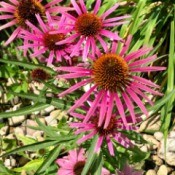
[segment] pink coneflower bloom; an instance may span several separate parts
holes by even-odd
[[[134,124],[136,120],[134,109],[134,104],[136,104],[147,117],[148,113],[143,100],[145,100],[153,106],[153,102],[149,99],[145,93],[148,93],[154,95],[162,95],[161,93],[155,90],[155,88],[159,88],[159,86],[149,80],[139,76],[138,73],[157,71],[165,70],[165,67],[149,66],[147,65],[156,59],[156,55],[150,56],[146,58],[141,59],[139,58],[150,52],[153,48],[147,48],[143,47],[138,50],[128,54],[126,52],[130,46],[131,36],[129,36],[119,54],[116,53],[117,49],[117,45],[116,42],[113,42],[111,48],[105,53],[97,53],[97,56],[93,58],[89,64],[69,67],[59,67],[58,70],[61,71],[69,72],[69,73],[57,76],[60,78],[70,79],[81,78],[82,80],[71,87],[58,95],[62,97],[82,87],[89,85],[89,90],[84,93],[75,103],[68,111],[69,112],[73,111],[85,103],[91,95],[95,94],[96,95],[90,109],[87,113],[83,122],[86,123],[90,119],[99,104],[101,109],[99,120],[99,125],[100,127],[105,119],[104,128],[107,128],[111,118],[111,114],[115,106],[118,111],[124,123],[127,124],[124,108],[128,108]]]
[[[54,20],[53,20],[48,12],[46,12],[47,20],[46,24],[38,13],[36,16],[36,18],[39,25],[38,28],[28,21],[27,20],[26,25],[31,29],[30,31],[26,30],[21,30],[21,35],[20,33],[19,37],[24,39],[24,45],[19,47],[27,51],[29,48],[33,50],[33,54],[29,55],[32,57],[36,57],[40,56],[48,51],[49,51],[49,55],[47,60],[46,60],[49,66],[53,61],[55,56],[57,62],[62,60],[62,58],[64,58],[70,60],[69,52],[71,51],[70,44],[68,44],[56,45],[56,42],[66,39],[67,31],[64,24],[66,18],[62,17],[59,20],[58,26],[54,26],[50,24],[52,24]],[[55,31],[60,31],[59,33],[53,34],[51,34]]]
[[[58,171],[57,175],[81,175],[81,173],[84,167],[86,162],[86,158],[84,149],[81,149],[77,150],[73,150],[69,151],[69,155],[67,156],[63,156],[65,157],[56,160],[56,162],[60,167]],[[105,175],[110,175],[109,171],[108,171],[104,168],[102,168],[102,173],[100,174]]]
[[[54,0],[50,2],[45,5],[42,5],[42,0],[9,0],[9,3],[0,1],[0,12],[4,12],[2,13],[4,14],[0,15],[0,20],[8,19],[12,21],[6,23],[6,24],[0,26],[0,30],[2,30],[12,26],[16,25],[17,27],[14,31],[10,37],[6,42],[5,45],[7,45],[12,41],[14,40],[21,30],[22,28],[26,28],[26,22],[27,20],[36,25],[37,20],[36,19],[35,14],[40,14],[42,17],[45,13],[45,11],[47,11],[51,13],[61,12],[67,10],[69,8],[56,6],[58,3],[62,1],[63,0]]]
[[[96,111],[96,115],[92,116],[91,120],[90,121],[85,123],[81,121],[87,116],[73,112],[70,114],[73,116],[80,119],[80,122],[74,122],[70,123],[70,127],[75,128],[76,128],[76,130],[75,134],[85,133],[84,134],[84,136],[78,140],[78,144],[80,144],[85,141],[92,138],[97,134],[99,135],[98,140],[95,148],[95,152],[98,152],[103,142],[106,140],[106,141],[110,154],[114,156],[113,140],[114,140],[123,146],[127,148],[131,146],[132,144],[130,140],[123,134],[119,131],[126,130],[136,130],[136,127],[129,125],[124,125],[122,120],[120,119],[122,118],[118,118],[113,114],[110,119],[108,126],[104,130],[104,124],[103,122],[101,126],[98,125],[99,121],[99,112]],[[130,117],[127,117],[128,122],[130,122],[132,121]]]
[[[97,0],[94,8],[92,12],[88,11],[85,4],[83,0],[79,0],[78,4],[75,0],[71,0],[71,2],[78,15],[72,15],[72,12],[69,13],[65,12],[62,13],[72,21],[68,24],[70,27],[70,32],[73,31],[73,34],[64,41],[58,42],[58,44],[61,44],[74,41],[76,39],[77,43],[76,43],[73,51],[71,54],[72,57],[80,47],[84,44],[83,47],[83,59],[87,59],[86,58],[90,50],[91,50],[93,55],[95,54],[97,47],[96,48],[97,43],[96,41],[98,40],[102,46],[105,51],[106,51],[107,47],[107,45],[102,37],[106,37],[115,40],[121,40],[117,33],[115,33],[111,32],[108,28],[120,25],[126,23],[123,19],[129,18],[131,16],[127,15],[110,18],[108,18],[111,13],[115,11],[115,10],[119,5],[118,3],[116,4],[101,15],[98,14],[101,4],[101,0]]]
[[[137,171],[132,167],[126,164],[122,170],[122,171],[117,170],[117,174],[120,175],[141,175],[144,173],[141,171]]]

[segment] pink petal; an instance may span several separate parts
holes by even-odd
[[[51,51],[49,55],[49,58],[47,60],[47,66],[53,65],[52,64],[54,56],[54,51]]]
[[[110,31],[103,29],[100,31],[100,34],[107,37],[108,38],[115,40],[121,40],[121,39],[118,35],[117,33],[114,33]]]
[[[114,12],[117,7],[118,9],[119,4],[118,3],[116,4],[104,13],[103,14],[101,17],[104,19],[113,12]]]
[[[119,44],[115,41],[113,41],[112,44],[111,52],[114,53],[116,53],[118,45]]]
[[[0,12],[5,12],[14,14],[15,10],[13,9],[6,8],[2,7],[1,9],[0,7]]]
[[[2,30],[6,28],[10,27],[16,24],[17,24],[16,19],[13,20],[5,24],[0,26],[0,30]]]
[[[130,60],[136,59],[144,55],[153,49],[151,48],[142,48],[129,54],[125,57],[125,59],[128,63]]]
[[[126,93],[124,93],[126,92],[122,93],[122,96],[127,107],[131,115],[131,116],[133,123],[136,123],[136,118],[134,110],[134,106],[133,106],[132,102]]]
[[[107,46],[106,42],[102,39],[102,36],[101,38],[98,34],[96,37],[100,42],[100,43],[102,46],[105,52],[107,52],[108,49]]]
[[[72,73],[60,75],[57,77],[62,78],[68,79],[77,78],[84,77],[90,75],[90,73],[85,73],[87,72],[82,73],[78,72],[79,73]]]
[[[101,99],[104,94],[104,91],[100,91],[95,99],[92,104],[89,110],[86,115],[84,120],[82,121],[85,122],[85,123],[89,121],[90,117],[92,117],[92,116],[94,112],[98,106],[98,102],[99,103]]]
[[[123,105],[117,93],[115,94],[116,104],[117,108],[120,115],[125,126],[126,124],[127,126],[127,122],[124,110]]]
[[[5,2],[0,2],[0,5],[6,8],[8,8],[14,10],[15,10],[15,6],[12,5]]]
[[[113,27],[117,26],[128,23],[130,21],[121,21],[121,22],[107,23],[102,25],[105,27]]]
[[[8,0],[11,2],[16,5],[18,5],[20,3],[16,0]]]
[[[144,91],[151,93],[155,95],[159,95],[162,96],[163,94],[157,91],[155,91],[152,89],[142,84],[135,82],[133,82],[133,87],[136,87],[142,90],[146,90]]]
[[[28,21],[26,21],[26,24],[33,30],[37,32],[37,33],[42,35],[43,33],[36,27],[34,25]]]
[[[140,99],[139,98],[134,91],[128,88],[127,91],[130,96],[133,100],[139,107],[146,116],[148,116],[148,114],[147,110]]]
[[[69,37],[64,40],[58,42],[55,44],[60,45],[70,43],[75,39],[77,39],[77,37],[81,36],[78,34],[73,34],[73,35]]]
[[[86,93],[85,92],[83,96],[82,94],[82,97],[78,100],[77,100],[73,106],[68,110],[68,113],[74,110],[86,101],[97,86],[98,85],[95,85],[89,89]]]
[[[161,87],[151,81],[141,77],[136,76],[132,76],[133,79],[138,81],[139,82],[148,86],[154,87],[157,88]]]
[[[146,64],[152,61],[156,61],[154,60],[158,57],[156,55],[152,55],[154,56],[148,57],[149,58],[139,60],[134,62],[130,64],[129,63],[129,67],[136,67],[141,65]]]
[[[63,12],[64,16],[68,17],[69,18],[74,21],[76,21],[76,18],[70,14],[66,12]]]
[[[62,97],[67,94],[72,92],[81,87],[91,82],[93,80],[90,78],[86,80],[84,80],[82,81],[70,87],[70,88],[63,92],[59,94],[59,97]]]
[[[82,14],[82,12],[75,0],[71,0],[71,2],[77,13],[80,15]]]
[[[121,52],[120,53],[121,56],[123,56],[126,52],[128,49],[130,45],[131,39],[132,41],[132,36],[130,34],[127,38],[126,43],[125,42]]]
[[[95,130],[91,132],[91,133],[84,136],[76,142],[78,143],[79,144],[80,144],[89,139],[93,138],[93,136],[95,136],[97,132]]]
[[[56,5],[62,1],[63,0],[53,0],[49,2],[44,6],[47,8],[51,7],[52,5]]]
[[[101,2],[101,0],[96,0],[96,2],[93,12],[95,14],[97,14],[100,8]]]
[[[34,57],[38,56],[47,51],[47,48],[43,48],[37,51],[34,52],[36,53],[34,53],[29,56]]]
[[[79,0],[80,5],[83,12],[84,13],[88,12],[87,11],[86,6],[84,2],[84,0]]]
[[[166,67],[163,67],[153,66],[151,67],[145,67],[135,68],[131,68],[129,69],[133,72],[146,72],[159,71],[166,70]]]
[[[4,44],[6,46],[14,40],[17,36],[21,30],[21,27],[17,27],[19,28],[16,28],[10,37]]]
[[[114,150],[112,142],[108,134],[106,137],[106,139],[107,143],[110,154],[110,155],[114,156]]]
[[[77,51],[81,48],[81,44],[83,43],[84,37],[82,37],[74,47],[72,52],[70,56],[72,57],[72,56],[76,55]]]
[[[82,114],[80,114],[75,112],[71,112],[70,115],[77,118],[82,119],[84,119],[86,117]]]
[[[118,21],[124,19],[130,18],[132,16],[128,15],[123,15],[125,16],[120,16],[107,19],[106,19],[102,22],[107,23]]]
[[[105,136],[99,136],[99,137],[96,144],[94,151],[97,152],[98,152],[102,144],[104,137]]]
[[[58,67],[57,70],[60,71],[74,72],[79,72],[84,73],[82,72],[90,73],[90,70],[82,67],[69,66],[71,67]]]
[[[39,23],[41,28],[45,33],[49,31],[48,30],[46,26],[46,23],[45,25],[39,14],[36,14],[36,17]]]
[[[89,52],[90,46],[90,39],[87,39],[87,40],[84,46],[83,53],[83,60],[85,61]]]
[[[95,60],[95,54],[98,55],[100,54],[100,51],[96,45],[95,39],[91,37],[90,39],[91,43],[92,55],[92,57],[89,57],[94,60]]]
[[[110,95],[109,102],[107,110],[106,120],[105,121],[104,128],[105,130],[108,126],[110,122],[112,114],[113,107],[114,97],[114,93],[111,93]]]
[[[99,117],[98,126],[101,126],[104,121],[106,115],[107,107],[107,101],[108,103],[107,96],[107,92],[104,92],[104,97],[103,95],[102,101],[100,107],[100,113]]]
[[[134,86],[133,88],[131,87],[133,91],[134,91],[144,99],[151,105],[153,106],[154,105],[152,101],[141,91]]]
[[[0,20],[6,19],[10,19],[15,17],[12,15],[0,15]]]

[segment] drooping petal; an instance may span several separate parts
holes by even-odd
[[[81,81],[82,82],[77,83],[74,85],[70,87],[70,88],[59,94],[59,97],[63,97],[65,95],[72,92],[81,87],[87,84],[93,80],[90,78],[89,79]]]
[[[74,110],[85,102],[89,97],[96,87],[96,85],[94,85],[94,86],[90,88],[87,92],[82,95],[80,99],[76,101],[74,105],[68,110],[68,113]]]

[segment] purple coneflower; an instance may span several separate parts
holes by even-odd
[[[0,15],[0,20],[8,19],[12,21],[6,23],[6,24],[0,26],[0,30],[2,30],[12,26],[17,25],[17,27],[13,32],[9,39],[6,41],[5,45],[7,45],[14,40],[21,30],[22,28],[26,28],[26,22],[27,20],[36,25],[37,21],[35,15],[36,14],[40,14],[41,16],[45,15],[45,11],[47,11],[51,13],[61,12],[67,10],[68,8],[56,6],[58,3],[62,1],[63,0],[54,0],[50,2],[45,5],[42,5],[42,0],[9,0],[9,3],[0,1],[0,12],[4,12],[2,13],[4,14]]]
[[[134,104],[136,104],[147,117],[148,113],[143,100],[145,100],[153,106],[153,102],[149,99],[145,93],[148,93],[154,95],[162,95],[161,93],[155,90],[155,88],[159,88],[159,86],[149,80],[139,76],[137,73],[141,73],[148,72],[165,70],[165,67],[149,66],[147,65],[156,59],[156,55],[150,56],[141,60],[140,57],[150,52],[152,48],[141,48],[138,50],[128,54],[126,52],[130,46],[131,36],[129,36],[119,54],[116,54],[117,46],[116,42],[112,42],[112,47],[106,53],[102,53],[98,52],[96,57],[92,58],[92,59],[88,65],[82,66],[83,65],[68,67],[59,67],[58,70],[61,71],[69,72],[69,73],[57,76],[60,78],[70,79],[81,78],[82,80],[60,94],[58,95],[61,97],[78,89],[87,85],[89,85],[89,89],[82,95],[68,111],[69,112],[73,111],[82,105],[87,101],[90,96],[96,94],[93,102],[83,121],[85,123],[89,120],[98,106],[100,105],[101,110],[99,118],[99,125],[100,127],[105,119],[104,128],[107,128],[111,118],[114,107],[117,109],[122,119],[124,124],[127,124],[125,113],[125,109],[127,108],[131,116],[134,124],[136,120],[134,109]]]
[[[122,171],[117,170],[117,175],[141,175],[144,173],[141,171],[137,171],[132,167],[126,164],[122,170]]]
[[[84,2],[84,0],[79,0],[78,4],[75,0],[71,0],[71,2],[78,15],[72,15],[72,12],[69,13],[65,12],[62,13],[72,21],[68,24],[70,27],[70,32],[74,31],[73,32],[73,34],[64,41],[58,42],[58,44],[61,44],[74,41],[75,39],[77,42],[74,48],[73,52],[71,54],[72,57],[80,47],[84,44],[83,49],[83,59],[85,60],[87,57],[88,53],[91,49],[93,55],[94,55],[96,51],[96,47],[97,43],[96,40],[98,40],[104,49],[105,51],[107,48],[107,46],[103,38],[104,37],[106,37],[115,40],[120,40],[122,39],[118,36],[119,35],[108,30],[109,27],[112,27],[120,25],[125,23],[127,22],[122,20],[130,17],[129,15],[121,16],[110,18],[108,18],[109,16],[119,5],[118,3],[116,4],[101,15],[98,14],[101,4],[101,0],[97,0],[94,8],[92,12],[88,11]]]
[[[89,139],[91,139],[97,134],[99,135],[98,140],[95,148],[95,152],[98,152],[104,141],[106,140],[106,143],[108,147],[110,154],[114,156],[113,140],[114,140],[123,146],[127,148],[131,146],[132,144],[130,140],[123,134],[119,131],[128,130],[136,130],[136,127],[129,125],[124,125],[121,119],[122,118],[118,118],[113,114],[110,119],[108,126],[104,130],[104,124],[103,122],[101,126],[99,126],[99,112],[96,111],[96,115],[92,116],[92,117],[90,121],[85,123],[81,121],[83,121],[85,117],[84,115],[73,112],[70,114],[73,116],[80,119],[80,122],[74,122],[70,123],[71,128],[76,128],[76,130],[75,134],[85,133],[84,134],[84,136],[78,140],[78,144],[80,144],[85,141]],[[127,117],[128,122],[130,122],[132,121],[130,117]]]
[[[46,52],[49,51],[49,55],[47,60],[48,65],[52,64],[55,55],[57,62],[62,60],[62,58],[64,58],[68,60],[70,60],[69,54],[67,54],[71,51],[70,44],[68,44],[56,45],[56,43],[65,39],[67,34],[67,31],[64,24],[66,18],[62,17],[59,20],[58,26],[54,26],[50,24],[52,24],[54,20],[53,20],[48,12],[46,12],[47,22],[47,23],[44,22],[39,14],[36,15],[36,18],[39,25],[39,27],[33,26],[35,25],[27,21],[26,24],[30,29],[30,31],[26,30],[21,30],[21,35],[20,33],[19,37],[24,39],[25,42],[24,42],[23,46],[19,46],[26,51],[30,48],[33,50],[33,54],[31,54],[31,57],[36,57],[40,56]],[[59,33],[53,34],[51,33],[55,31],[60,31]]]
[[[81,149],[77,150],[73,150],[69,151],[69,155],[67,156],[63,156],[65,157],[56,160],[56,162],[60,167],[58,171],[57,175],[81,175],[81,173],[84,167],[86,162],[86,158],[84,149]],[[109,171],[108,171],[104,168],[102,168],[102,173],[100,174],[105,175],[110,175]]]

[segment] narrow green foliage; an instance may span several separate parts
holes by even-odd
[[[44,162],[42,164],[38,169],[35,174],[35,175],[42,174],[43,174],[46,169],[54,162],[59,155],[60,152],[62,148],[62,145],[58,146],[57,146],[52,150],[50,152],[47,156],[47,158],[45,158]]]
[[[18,110],[10,112],[4,112],[0,113],[0,118],[12,118],[10,117],[25,115],[30,114],[34,112],[42,110],[50,106],[51,105],[47,104],[39,103],[40,104],[36,104],[34,105],[21,108]]]
[[[88,154],[86,163],[82,172],[81,175],[86,175],[91,167],[93,163],[97,158],[97,155],[94,151],[95,147],[97,143],[98,137],[98,135],[96,135],[93,139],[91,143],[91,145],[88,151]]]

